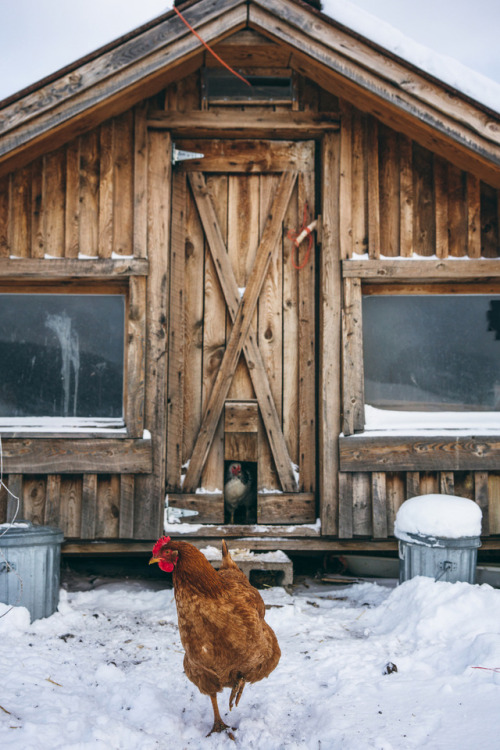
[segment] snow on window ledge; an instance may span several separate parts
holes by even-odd
[[[365,405],[365,428],[363,434],[376,436],[384,434],[389,435],[433,435],[451,432],[456,435],[476,435],[500,434],[500,412],[417,412],[379,409],[369,405]]]
[[[24,432],[31,433],[75,433],[88,432],[113,435],[126,435],[126,428],[123,419],[100,418],[102,419],[89,418],[35,417],[1,417],[0,422],[0,432],[4,434]]]

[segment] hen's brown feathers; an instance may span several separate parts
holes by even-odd
[[[183,541],[171,541],[168,546],[178,551],[178,559],[173,574],[173,579],[181,640],[185,651],[184,668],[188,677],[203,693],[211,695],[229,686],[240,695],[244,682],[255,682],[269,675],[279,661],[280,651],[275,634],[264,619],[265,607],[262,598],[230,557],[224,542],[221,570],[217,572],[201,553],[193,546]]]

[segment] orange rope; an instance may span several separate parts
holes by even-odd
[[[287,236],[293,243],[291,258],[292,264],[295,270],[302,270],[308,263],[313,243],[312,231],[307,227],[308,204],[306,203],[304,207],[303,223],[299,231],[300,232],[289,231]],[[299,264],[298,256],[299,246],[297,243],[297,239],[304,230],[308,232],[308,244],[303,261]]]
[[[213,50],[201,37],[196,31],[189,23],[184,17],[174,4],[173,9],[186,26],[195,36],[208,51],[228,70],[238,78],[243,81],[246,85],[251,86],[250,82],[232,68],[218,55]]]

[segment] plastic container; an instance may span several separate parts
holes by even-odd
[[[0,601],[9,605],[27,607],[31,616],[31,621],[49,616],[56,611],[59,600],[61,544],[64,536],[60,529],[46,526],[37,526],[28,521],[19,521],[11,526],[5,525],[0,526],[0,533],[8,529],[0,538],[0,549],[3,553],[0,557]]]

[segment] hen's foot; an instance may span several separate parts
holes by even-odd
[[[228,726],[222,719],[219,720],[215,720],[213,726],[211,730],[207,736],[208,737],[214,733],[219,733],[226,732],[231,740],[235,741],[235,737],[232,732],[237,728]]]
[[[233,705],[238,706],[239,701],[241,697],[246,681],[242,676],[238,681],[233,687],[231,693],[229,703],[229,709],[232,710]]]

